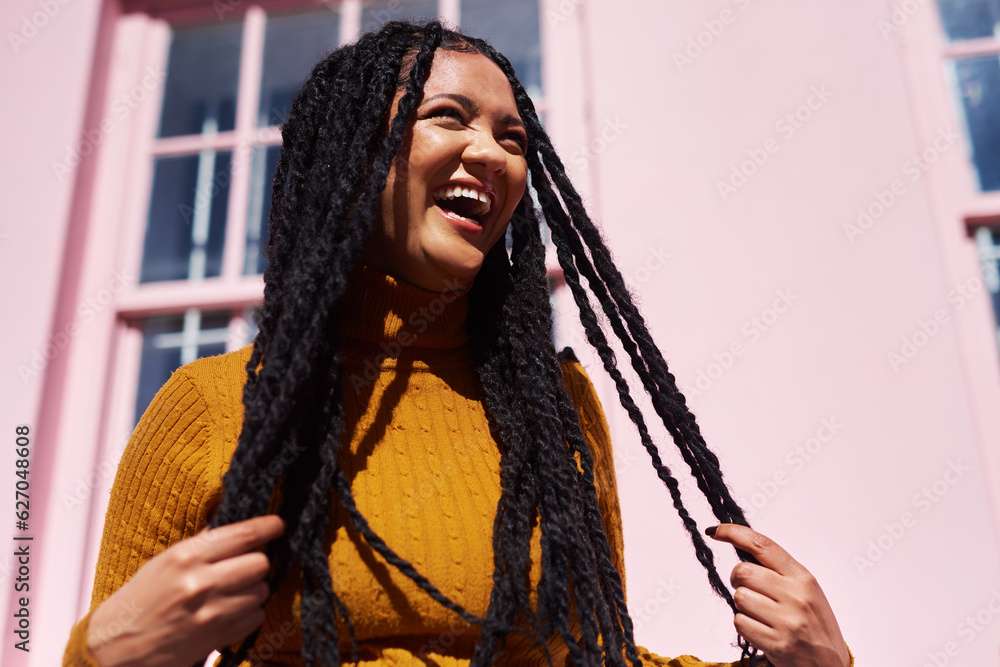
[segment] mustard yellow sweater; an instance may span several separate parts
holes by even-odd
[[[500,492],[499,457],[476,385],[466,331],[467,297],[427,292],[363,267],[356,272],[343,307],[350,315],[343,326],[345,436],[342,460],[360,510],[385,541],[445,594],[476,615],[484,617],[489,601],[493,574],[492,527]],[[178,369],[156,395],[132,435],[117,472],[107,513],[91,601],[91,613],[154,555],[201,530],[221,497],[221,482],[235,448],[243,417],[242,392],[250,346],[231,353],[202,359]],[[360,666],[468,666],[479,631],[433,600],[368,547],[335,508],[327,538],[334,590],[350,611],[361,649]],[[623,542],[612,454],[606,421],[590,380],[579,363],[563,363],[564,380],[580,414],[585,435],[593,453],[599,503],[617,568],[624,575]],[[289,576],[266,606],[266,619],[247,665],[301,665],[299,624],[300,580]],[[64,656],[63,666],[97,666],[86,645],[89,613],[74,626]],[[702,662],[688,655],[670,661],[640,649],[644,664],[677,667],[732,664]],[[540,654],[514,650],[513,664],[544,664]],[[540,552],[537,527],[532,546],[532,581],[537,583]]]

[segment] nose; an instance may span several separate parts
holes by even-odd
[[[475,131],[474,136],[466,146],[462,155],[463,162],[470,164],[480,164],[488,173],[502,175],[507,171],[507,165],[508,153],[494,138],[490,132],[484,131]]]

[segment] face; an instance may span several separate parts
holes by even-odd
[[[471,284],[491,247],[501,239],[526,186],[527,166],[525,156],[527,136],[508,82],[500,68],[483,55],[437,49],[414,120],[393,163],[381,196],[381,228],[377,227],[364,256],[367,264],[399,279],[429,290],[440,291]],[[399,90],[392,103],[393,114],[404,91]]]

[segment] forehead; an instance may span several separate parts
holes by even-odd
[[[456,93],[468,96],[484,107],[484,111],[491,109],[517,115],[517,109],[513,94],[505,74],[495,63],[485,56],[478,53],[457,52],[440,48],[435,51],[430,72],[424,87],[424,98],[441,93]]]

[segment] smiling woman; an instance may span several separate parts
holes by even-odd
[[[265,298],[253,346],[183,366],[159,392],[136,428],[116,477],[105,526],[90,613],[75,626],[66,650],[64,665],[188,665],[221,647],[220,665],[468,665],[510,664],[705,665],[689,655],[669,661],[635,645],[625,595],[621,521],[607,424],[591,383],[571,351],[555,351],[540,225],[547,224],[590,342],[596,347],[717,593],[731,605],[744,660],[764,651],[772,664],[841,667],[854,663],[822,591],[806,569],[747,524],[671,375],[510,64],[485,42],[428,24],[394,22],[331,54],[314,67],[282,128],[282,149],[273,182]],[[669,470],[663,465],[594,311],[595,298],[720,523],[707,533],[736,547],[743,560],[730,576],[730,594]],[[511,247],[500,241],[510,226]]]
[[[503,233],[525,191],[527,175],[527,135],[514,98],[503,72],[490,60],[479,53],[443,50],[437,54],[404,146],[391,167],[381,198],[381,226],[377,226],[364,258],[368,265],[424,288],[441,291],[449,279],[468,286],[479,271],[486,255]],[[391,108],[396,108],[405,91],[397,90]]]

